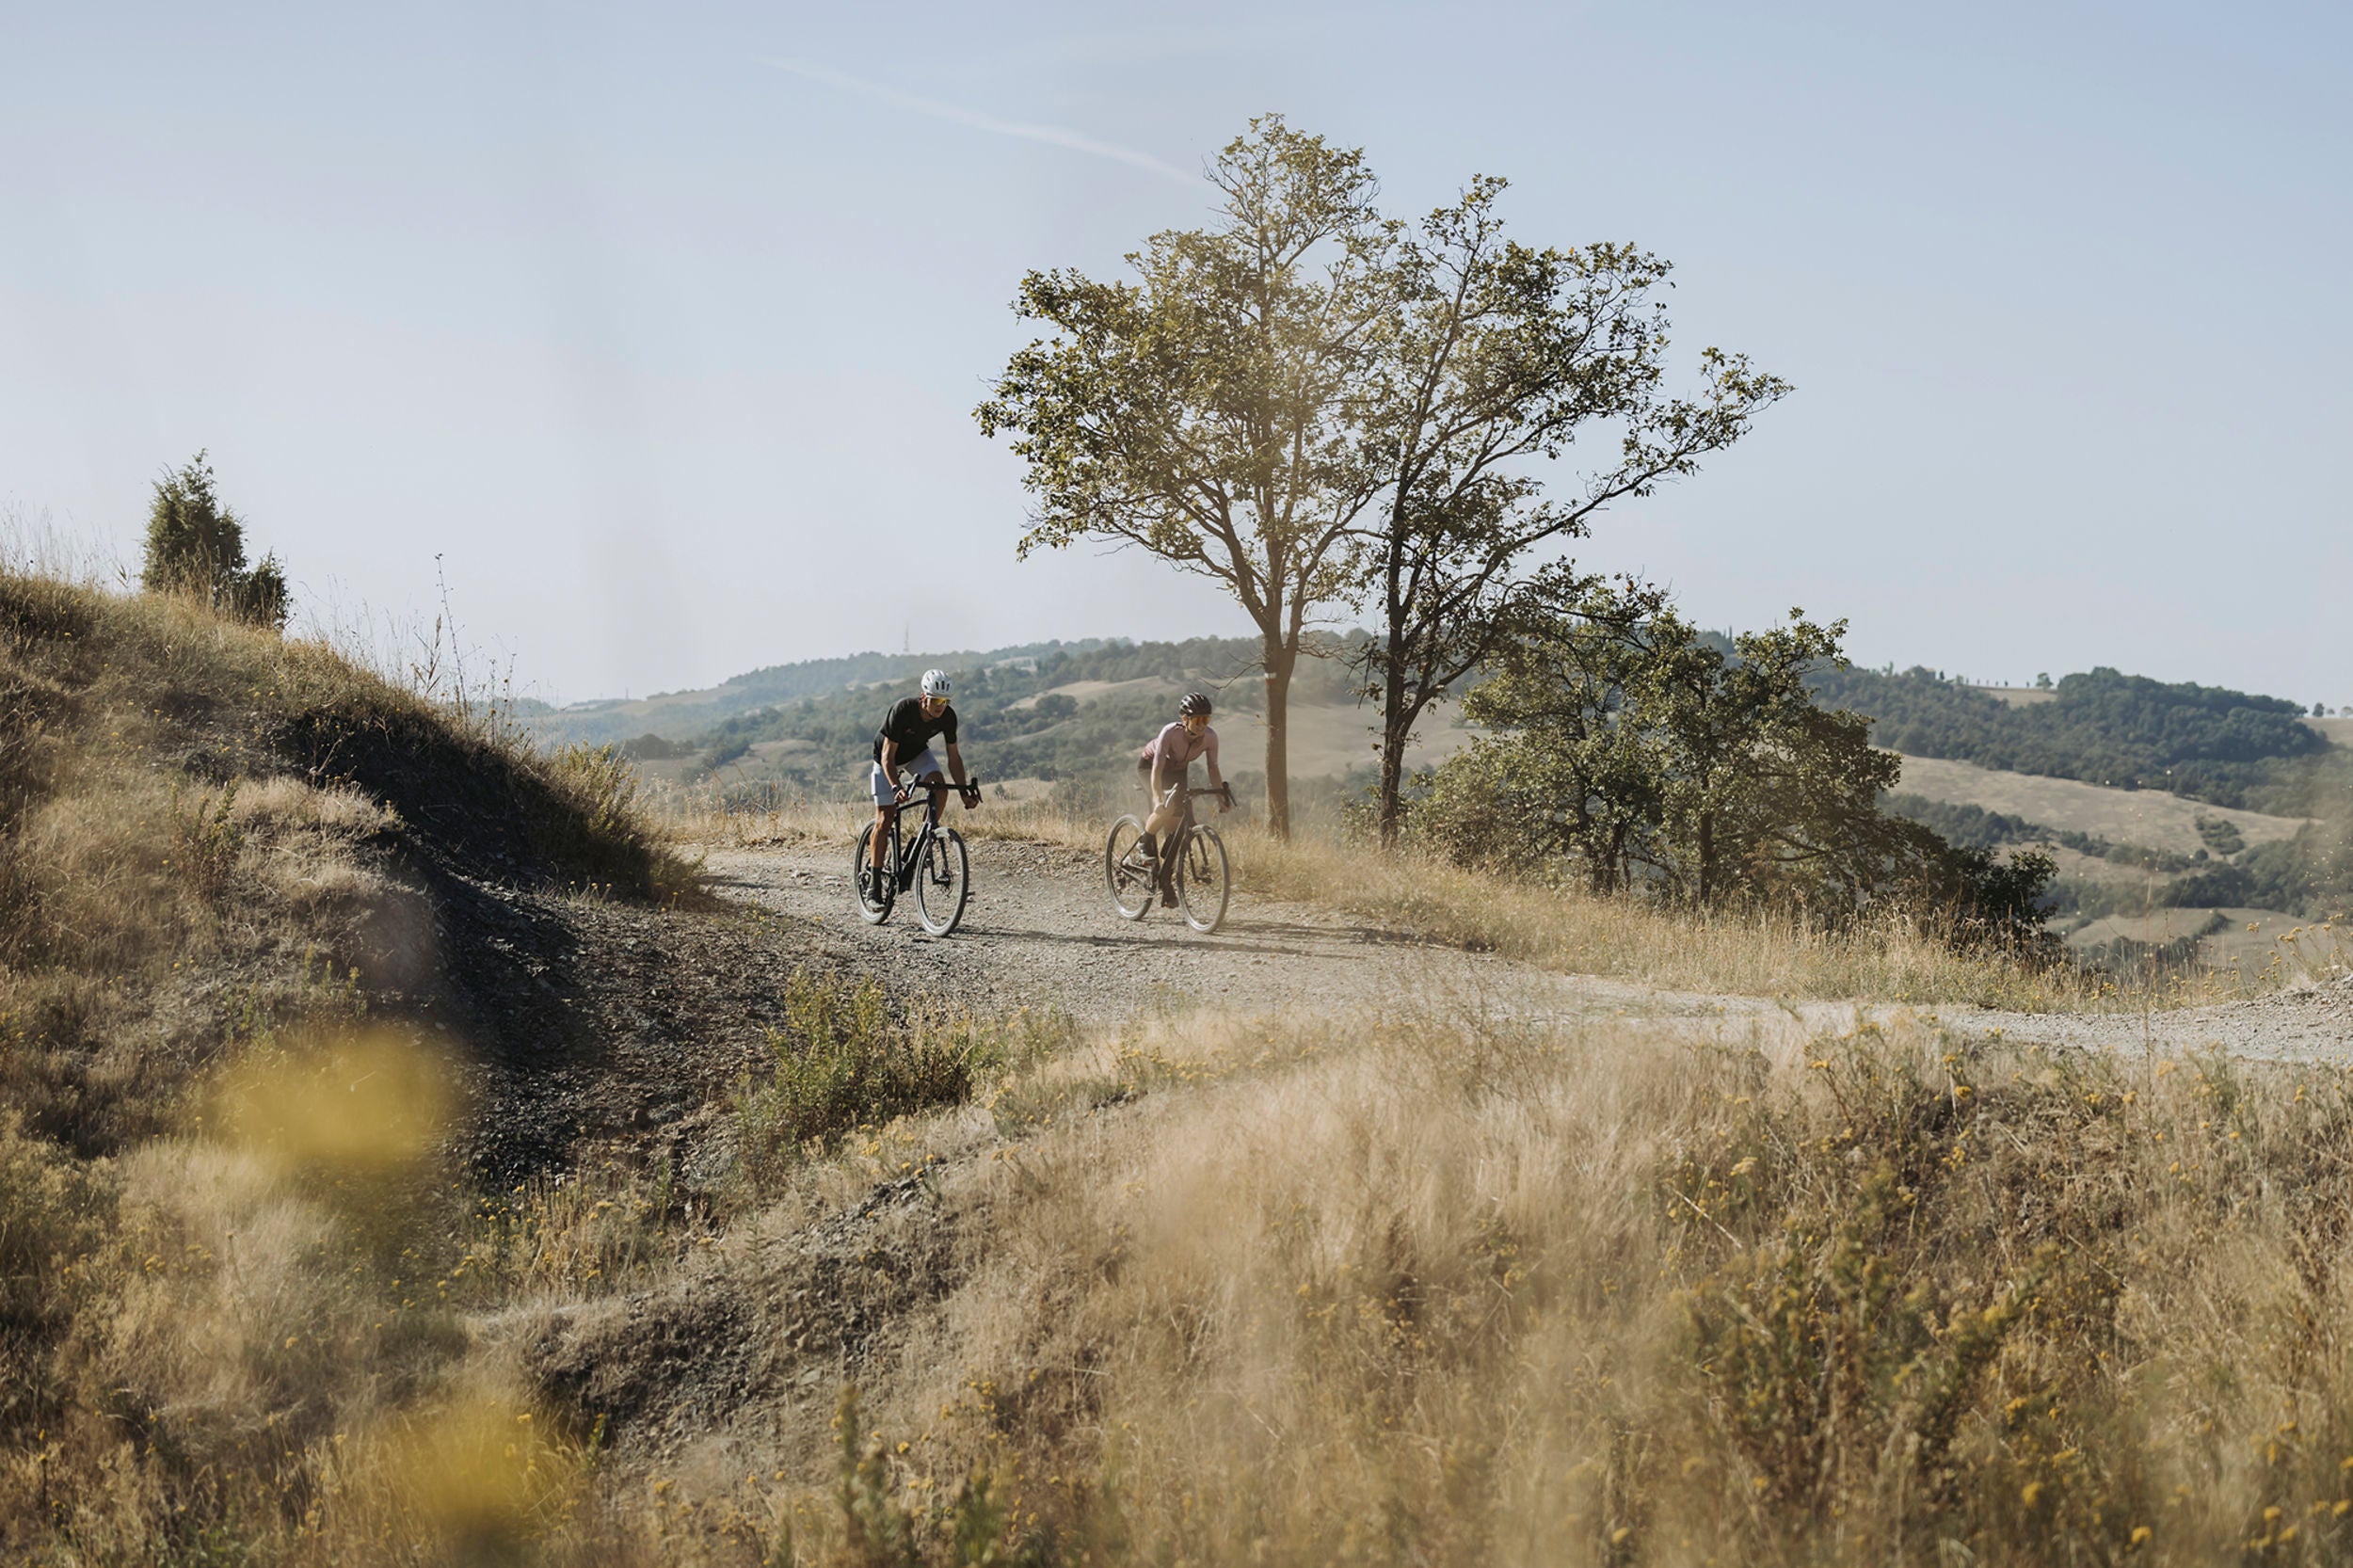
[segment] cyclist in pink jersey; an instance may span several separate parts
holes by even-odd
[[[1196,759],[1206,763],[1210,790],[1221,792],[1219,811],[1230,809],[1223,795],[1217,734],[1209,725],[1213,704],[1207,694],[1193,691],[1179,700],[1177,720],[1164,727],[1138,758],[1139,783],[1146,792],[1150,808],[1138,846],[1139,852],[1159,861],[1157,882],[1164,908],[1177,903],[1172,878],[1173,868],[1160,856],[1159,836],[1176,826],[1181,820],[1190,767]]]

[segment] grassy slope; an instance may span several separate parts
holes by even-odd
[[[600,779],[497,744],[333,659],[165,604],[1,578],[8,1114],[0,1128],[0,1537],[12,1556],[67,1561],[835,1561],[1671,1562],[1921,1560],[2161,1560],[2342,1551],[2353,1415],[2345,1321],[2345,1080],[2059,1060],[1957,1047],[1917,1028],[1820,1042],[1772,1030],[1700,1049],[1633,1027],[1537,1032],[1497,1016],[1149,1021],[1091,1038],[1051,1019],[973,1020],[894,1011],[872,986],[786,985],[776,1067],[725,1108],[741,1160],[733,1185],[690,1196],[670,1167],[593,1164],[493,1194],[458,1180],[436,1153],[468,1087],[371,1008],[411,936],[479,903],[514,911],[549,880],[671,887],[677,870]],[[1990,976],[1928,968],[1925,944],[1820,946],[1762,927],[1696,928],[1402,866],[1254,845],[1244,862],[1266,884],[1531,954],[1686,984],[1935,994]],[[863,1418],[833,1400],[845,1376],[864,1390]]]
[[[448,1267],[484,1219],[469,1220],[466,1113],[500,1100],[500,1083],[550,1077],[546,1036],[517,1042],[514,1000],[536,948],[586,946],[628,906],[683,891],[692,875],[630,807],[627,774],[587,756],[544,758],[392,687],[320,646],[284,641],[173,600],[113,596],[52,579],[0,573],[0,1543],[13,1560],[145,1561],[344,1557],[401,1528],[403,1476],[432,1467],[416,1442],[421,1410],[453,1441],[499,1399],[446,1305]],[[569,1120],[515,1141],[486,1113],[474,1137],[536,1162],[572,1135]],[[310,1530],[321,1497],[351,1499],[335,1530]],[[520,1043],[543,1054],[520,1080],[504,1059]],[[526,1191],[504,1208],[543,1225]]]

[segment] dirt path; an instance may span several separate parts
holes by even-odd
[[[915,989],[992,1007],[1051,1004],[1089,1022],[1117,1023],[1140,1015],[1206,1008],[1248,1016],[1309,1011],[1340,1019],[1353,1013],[1488,1000],[1565,1018],[1630,1016],[1714,1019],[1736,1014],[1780,1012],[1769,1000],[1675,993],[1606,978],[1552,974],[1505,958],[1432,943],[1325,907],[1267,902],[1238,892],[1225,926],[1212,936],[1193,933],[1174,910],[1154,910],[1142,921],[1120,920],[1108,904],[1097,855],[1040,843],[981,840],[972,844],[972,895],[960,931],[946,939],[928,936],[904,908],[883,926],[867,926],[852,909],[845,853],[800,848],[713,852],[706,864],[717,890],[817,924],[861,964],[885,969]]]
[[[962,929],[951,938],[930,938],[904,910],[881,928],[866,926],[852,910],[845,851],[814,847],[712,852],[707,864],[718,890],[818,924],[861,963],[889,971],[914,988],[996,1008],[1051,1003],[1089,1021],[1120,1022],[1141,1014],[1206,1008],[1248,1015],[1315,1013],[1337,1019],[1370,1011],[1489,1007],[1560,1019],[1673,1021],[1693,1035],[1796,1036],[1851,1026],[1861,1012],[1883,1017],[1898,1008],[1677,992],[1609,978],[1552,973],[1513,960],[1435,944],[1326,908],[1238,896],[1225,929],[1210,937],[1191,933],[1171,910],[1130,924],[1114,917],[1104,895],[1097,856],[1055,845],[991,840],[972,843],[973,893]],[[2008,1014],[1961,1005],[1929,1010],[1957,1031],[2093,1048],[2173,1054],[2219,1047],[2240,1056],[2283,1060],[2353,1059],[2353,984],[2343,984],[2247,1002],[2140,1016]]]

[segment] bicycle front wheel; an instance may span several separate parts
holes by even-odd
[[[951,934],[960,921],[968,895],[968,861],[965,842],[953,828],[938,831],[931,840],[917,872],[916,883],[919,920],[926,932],[936,936]]]
[[[890,874],[888,869],[877,874],[870,860],[874,824],[869,823],[859,836],[855,846],[851,878],[855,904],[861,918],[869,924],[879,924],[888,919],[892,905],[889,885]]]
[[[1116,912],[1125,920],[1137,920],[1148,910],[1155,888],[1154,862],[1137,852],[1143,829],[1141,822],[1133,815],[1123,815],[1112,826],[1105,848],[1105,872],[1108,890]]]
[[[1184,846],[1176,872],[1179,900],[1187,924],[1196,932],[1212,933],[1218,930],[1226,913],[1230,895],[1229,867],[1224,844],[1213,829],[1196,826]]]

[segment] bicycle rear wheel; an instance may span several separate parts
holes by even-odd
[[[1155,890],[1154,862],[1136,852],[1143,825],[1134,815],[1123,815],[1112,825],[1105,848],[1106,885],[1115,910],[1122,918],[1131,920],[1140,920],[1148,909]]]
[[[937,831],[929,842],[917,872],[915,884],[919,920],[926,932],[936,936],[952,933],[960,921],[968,895],[968,861],[965,842],[953,828]]]
[[[1230,895],[1229,867],[1224,844],[1213,829],[1196,826],[1184,846],[1176,872],[1179,900],[1187,924],[1197,933],[1213,933],[1220,927],[1226,912]]]
[[[879,877],[874,874],[870,858],[874,824],[869,823],[859,836],[855,846],[852,872],[854,903],[862,919],[869,924],[879,924],[888,919],[892,906],[889,872],[887,868]]]

